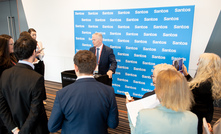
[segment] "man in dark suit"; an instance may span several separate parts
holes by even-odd
[[[19,60],[18,64],[3,72],[0,82],[0,115],[4,123],[10,132],[14,133],[27,134],[48,134],[49,132],[47,128],[47,118],[45,110],[43,103],[43,96],[45,87],[44,86],[44,77],[33,70],[34,66],[32,63],[36,56],[36,46],[37,42],[30,37],[23,37],[18,39],[14,48]]]
[[[97,66],[96,70],[98,70],[98,74],[105,75],[103,74],[107,74],[109,78],[112,78],[112,74],[115,73],[116,67],[117,69],[117,64],[114,53],[113,54],[113,49],[107,46],[102,43],[103,38],[101,33],[94,33],[92,36],[92,42],[94,46],[95,47],[91,47],[90,50],[92,52],[96,55],[97,59],[98,68]]]
[[[113,128],[117,128],[119,120],[118,117],[118,110],[115,97],[114,90],[113,88],[97,81],[93,77],[93,72],[96,66],[96,59],[95,55],[91,52],[86,50],[79,50],[74,57],[74,66],[77,77],[77,81],[72,84],[65,87],[57,92],[52,111],[48,124],[49,132],[55,132],[62,128],[61,133],[66,134],[108,134],[107,127]]]

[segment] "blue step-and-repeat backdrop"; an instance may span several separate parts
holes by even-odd
[[[144,93],[152,91],[154,87],[150,76],[153,72],[153,66],[162,63],[172,64],[173,59],[183,58],[185,64],[188,68],[190,52],[191,44],[194,13],[194,6],[180,6],[178,7],[145,8],[139,9],[131,9],[109,10],[82,10],[74,11],[74,20],[75,46],[76,52],[79,50],[89,50],[89,48],[93,46],[92,41],[92,33],[98,32],[103,34],[103,43],[113,49],[118,63],[116,72],[113,76],[113,86],[116,94],[124,94],[125,90],[129,92],[131,96],[141,98]]]

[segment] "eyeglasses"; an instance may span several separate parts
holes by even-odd
[[[150,75],[151,79],[153,79],[155,77],[152,73],[152,75]]]

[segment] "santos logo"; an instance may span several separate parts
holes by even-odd
[[[133,96],[142,97],[144,95],[140,94],[133,93]]]
[[[82,47],[83,46],[91,47],[93,45],[89,44],[86,44],[82,43]]]
[[[116,59],[116,60],[118,63],[121,62],[121,59]]]
[[[125,85],[125,88],[132,89],[136,90],[136,87],[130,86]]]
[[[144,21],[158,21],[158,18],[144,18]]]
[[[88,28],[98,28],[98,25],[88,25]]]
[[[118,14],[130,14],[130,11],[118,11]]]
[[[98,15],[98,12],[88,12],[88,15]]]
[[[126,21],[129,21],[136,22],[140,20],[137,18],[126,18]]]
[[[119,39],[116,41],[120,42],[129,43],[129,40],[123,39]]]
[[[138,47],[130,47],[126,46],[126,49],[129,50],[138,50]]]
[[[134,67],[133,70],[146,72],[146,69],[140,68],[138,68]]]
[[[186,62],[186,58],[183,57],[171,57],[171,60],[181,59],[182,58],[184,62],[185,60]]]
[[[128,26],[122,25],[124,26],[118,25],[118,29],[130,29],[130,26]]]
[[[149,48],[143,47],[143,50],[146,51],[156,51],[156,48]]]
[[[101,33],[102,35],[106,35],[106,33],[104,32],[99,31],[95,31],[95,33]]]
[[[113,26],[109,25],[102,25],[102,28],[109,28],[113,29]]]
[[[103,19],[99,19],[95,18],[95,21],[98,22],[105,22],[107,20]]]
[[[175,45],[188,45],[188,42],[179,42],[173,41],[172,44]]]
[[[112,86],[118,87],[122,87],[118,84],[116,84],[112,83]]]
[[[84,28],[86,26],[82,25],[75,25],[76,28]]]
[[[140,25],[142,26],[135,25],[135,29],[148,29],[148,26]]]
[[[115,49],[121,49],[121,46],[114,46],[110,45],[110,48]]]
[[[103,41],[109,42],[113,42],[113,39],[109,39],[103,38]]]
[[[121,72],[115,72],[116,75],[121,75]]]
[[[183,8],[181,9],[175,8],[175,12],[190,12],[192,10],[189,8]]]
[[[153,65],[154,67],[155,63],[147,62],[143,61],[142,64],[145,65]]]
[[[120,69],[124,69],[128,70],[129,68],[130,67],[122,66],[118,65],[117,68]]]
[[[135,14],[148,14],[148,10],[140,10],[142,11],[135,10]]]
[[[168,13],[169,12],[168,8],[167,10],[163,9],[159,10],[154,10],[154,13]]]
[[[82,31],[82,34],[91,34],[91,32],[87,31]]]
[[[85,40],[85,38],[81,37],[76,37],[76,40]]]
[[[118,94],[119,93],[125,94],[125,91],[123,91],[117,90]]]
[[[75,12],[75,15],[84,15],[84,12]]]
[[[125,76],[128,76],[137,77],[137,74],[133,74],[125,73]]]
[[[142,78],[149,79],[151,79],[151,77],[149,76],[142,75]]]
[[[113,12],[102,12],[102,15],[113,15]]]
[[[126,32],[126,36],[138,36],[138,33],[130,33]]]
[[[129,54],[127,53],[119,53],[118,51],[117,55],[122,56],[129,56]]]
[[[128,63],[137,64],[137,61],[129,60],[125,60],[125,63]]]
[[[176,50],[174,49],[168,49],[162,48],[162,52],[167,52],[176,53]]]
[[[157,41],[153,40],[153,44],[167,44],[167,42],[165,41]]]
[[[157,33],[144,33],[143,36],[157,36]]]
[[[134,57],[137,57],[146,58],[146,55],[138,54],[134,54]]]
[[[142,43],[143,44],[148,42],[145,40],[134,40],[134,43]]]
[[[110,22],[121,22],[121,19],[120,19],[114,18],[116,19],[110,18]]]
[[[110,32],[110,35],[121,35],[121,33],[115,32]]]
[[[83,19],[82,17],[81,21],[85,21],[90,22],[92,20],[90,19]]]
[[[168,27],[169,26],[158,25],[160,26],[155,25],[154,24],[153,29],[167,29]]]
[[[153,90],[141,88],[141,91],[152,92]]]
[[[155,59],[166,59],[165,56],[158,56],[152,55],[152,58]]]
[[[174,29],[189,29],[189,25],[174,25]]]
[[[164,21],[178,21],[179,19],[179,17],[171,17],[167,18],[169,17],[164,17]]]
[[[163,36],[166,37],[177,37],[178,35],[179,34],[167,33],[163,33]]]
[[[145,85],[145,82],[133,80],[133,83],[144,85]]]
[[[117,81],[128,82],[128,80],[127,79],[123,79],[117,78]]]

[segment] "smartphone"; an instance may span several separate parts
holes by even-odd
[[[129,92],[125,92],[125,94],[128,100],[132,100],[131,96],[130,96]]]
[[[38,51],[40,52],[46,48],[43,48]]]
[[[183,69],[183,59],[181,58],[179,59],[177,59],[173,61],[173,65],[177,70],[178,71],[182,71]]]

